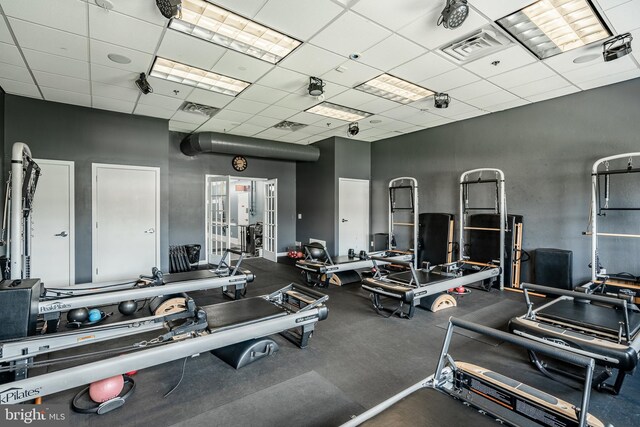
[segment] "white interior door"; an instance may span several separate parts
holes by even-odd
[[[231,244],[231,240],[230,217],[231,213],[230,206],[230,176],[220,176],[206,175],[206,215],[205,219],[206,223],[206,246],[208,262],[215,265],[219,264],[226,249],[230,248]]]
[[[338,226],[339,234],[339,255],[346,255],[349,249],[353,249],[357,252],[361,250],[368,251],[369,229],[369,180],[360,180],[339,178],[339,222]]]
[[[126,279],[150,273],[152,268],[160,265],[160,169],[151,167],[111,165],[107,164],[92,164],[93,180],[93,282]]]
[[[75,283],[75,241],[74,218],[74,162],[40,159],[35,162],[40,166],[42,173],[37,186],[34,198],[32,220],[31,277],[39,278],[48,286],[68,286]]]
[[[277,262],[278,243],[277,242],[277,179],[264,181],[264,211],[263,234],[263,257],[273,262]]]

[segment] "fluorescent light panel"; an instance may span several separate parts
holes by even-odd
[[[315,114],[327,117],[341,120],[349,122],[354,122],[363,119],[372,115],[373,114],[351,108],[327,102],[323,102],[304,111]]]
[[[257,58],[273,64],[277,63],[299,46],[301,42],[269,28],[205,1],[201,0],[183,0],[181,17],[172,19],[169,26],[171,28],[219,45]]]
[[[151,76],[183,84],[227,95],[233,96],[237,95],[250,85],[250,83],[187,65],[160,57],[156,57],[154,64],[150,73]]]
[[[609,37],[610,33],[588,0],[541,0],[521,10],[498,21],[500,25],[541,59],[547,58]]]
[[[408,104],[425,98],[434,94],[432,91],[388,74],[383,74],[356,87],[358,90],[403,104]]]

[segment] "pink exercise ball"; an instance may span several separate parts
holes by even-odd
[[[113,377],[108,378],[91,383],[89,387],[89,393],[90,397],[94,402],[99,403],[105,402],[118,396],[124,387],[124,379],[122,375],[118,375]]]

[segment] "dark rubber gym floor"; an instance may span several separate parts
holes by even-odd
[[[183,359],[141,371],[135,377],[137,388],[124,407],[103,416],[71,414],[71,426],[235,426],[336,426],[428,376],[434,371],[448,319],[452,315],[505,330],[509,318],[524,313],[523,297],[519,293],[474,291],[460,301],[457,308],[438,313],[417,309],[414,319],[384,318],[375,314],[365,293],[357,283],[321,291],[329,295],[329,319],[319,323],[308,348],[301,350],[280,336],[273,337],[280,345],[279,353],[236,371],[209,353],[187,360],[184,378],[180,387],[167,398],[162,398],[180,379]],[[453,357],[495,370],[577,404],[580,392],[541,376],[529,363],[525,351],[489,339],[455,334],[451,350]],[[620,397],[593,391],[590,412],[605,422],[618,426],[640,426],[640,374],[627,378]],[[258,276],[249,288],[249,296],[270,293],[291,282],[301,282],[298,270],[286,264],[276,264],[260,259],[246,260],[244,265]],[[199,305],[206,305],[224,301],[217,290],[191,294]],[[44,397],[47,403],[69,403],[78,389]]]

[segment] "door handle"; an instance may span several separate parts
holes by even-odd
[[[61,237],[67,237],[68,235],[66,231],[63,231],[59,233],[54,235],[54,236]]]
[[[346,219],[342,219],[341,221],[342,223],[347,222],[349,221]]]
[[[155,232],[154,228],[151,228],[147,230],[143,233],[152,234]]]

